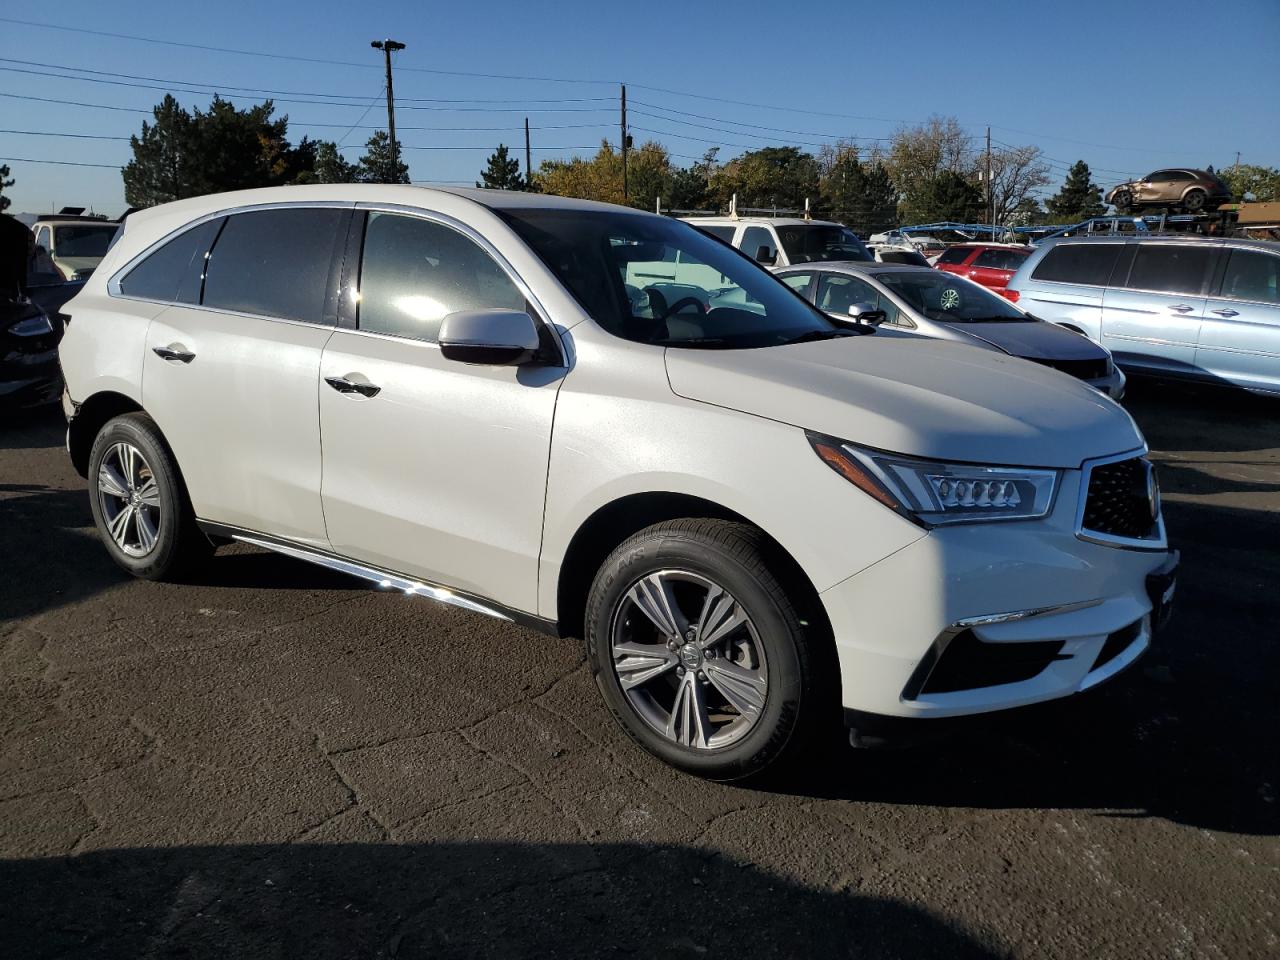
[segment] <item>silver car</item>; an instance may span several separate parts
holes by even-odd
[[[1008,283],[1009,296],[1025,309],[1041,317],[1084,334],[1113,352],[1117,362],[1131,371],[1238,386],[1257,393],[1280,394],[1280,242],[1155,236],[1139,238],[1085,237],[1054,242],[1030,256]]]
[[[1051,367],[1078,378],[1118,401],[1124,394],[1125,376],[1112,361],[1108,351],[1085,337],[1040,320],[972,281],[927,267],[877,263],[846,262],[817,264],[776,271],[781,280],[828,315],[847,322],[876,324],[878,336],[905,336],[955,341],[997,351]]]

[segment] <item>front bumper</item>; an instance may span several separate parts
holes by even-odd
[[[1123,371],[1113,363],[1110,372],[1106,377],[1085,381],[1091,386],[1117,402],[1124,398],[1127,379]]]
[[[1068,696],[1094,687],[1125,669],[1145,652],[1168,612],[1177,564],[1176,551],[1123,548],[1084,541],[1076,536],[1074,519],[1080,479],[1076,472],[1067,472],[1052,515],[1040,521],[961,525],[940,528],[821,594],[835,635],[842,676],[842,699],[845,710],[888,717],[955,717],[992,712]]]

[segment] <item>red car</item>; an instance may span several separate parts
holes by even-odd
[[[1003,295],[1009,280],[1027,256],[1032,252],[1030,247],[1010,244],[986,243],[965,243],[949,247],[935,263],[936,269],[966,277]]]

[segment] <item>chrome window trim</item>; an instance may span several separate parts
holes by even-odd
[[[241,213],[278,209],[308,209],[331,208],[352,209],[356,205],[351,201],[277,201],[267,203],[249,204],[212,211],[184,223],[143,249],[112,274],[107,283],[107,293],[113,298],[139,302],[172,305],[180,303],[176,299],[168,300],[128,295],[119,288],[123,278],[144,259],[160,247],[184,233],[212,220]],[[233,311],[217,311],[244,316],[261,316]],[[205,308],[203,304],[181,304],[185,307]],[[330,325],[311,323],[307,321],[292,321],[312,325]],[[290,318],[263,317],[267,319],[286,320]]]
[[[434,222],[459,232],[474,242],[489,255],[523,295],[539,311],[536,321],[549,330],[560,354],[561,366],[568,367],[567,353],[559,332],[551,319],[551,315],[529,285],[489,239],[469,224],[449,215],[421,207],[374,201],[364,201],[353,204],[356,212],[382,212],[410,216]],[[437,342],[387,334],[359,330],[357,313],[357,327],[353,330],[342,329],[346,332],[362,333],[402,342],[406,341],[433,344]],[[524,247],[523,241],[512,231],[513,238]],[[362,242],[360,267],[362,273],[363,259],[363,246]],[[354,294],[359,295],[358,276]],[[491,213],[491,208],[483,207]]]
[[[1108,546],[1156,552],[1167,551],[1168,546],[1162,501],[1155,521],[1157,536],[1153,538],[1126,538],[1086,529],[1083,524],[1091,473],[1095,467],[1146,456],[1149,449],[1145,446],[1119,454],[1085,460],[1081,467],[1081,480],[1075,519],[1075,536],[1082,541]]]

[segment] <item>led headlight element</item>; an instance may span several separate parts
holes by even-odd
[[[810,440],[819,456],[846,479],[913,520],[927,526],[952,523],[1039,518],[1049,514],[1058,480],[1057,470],[1000,467],[925,461],[861,448],[834,439],[810,435]]]

